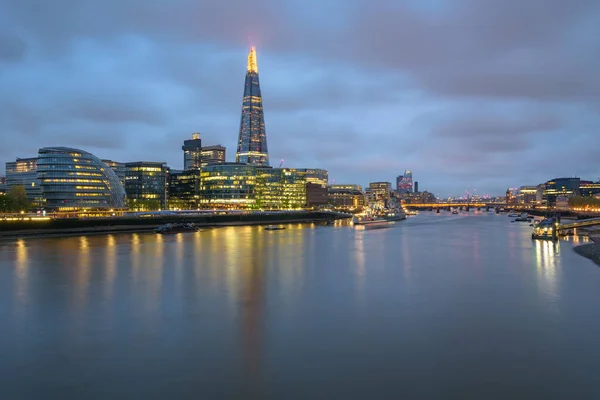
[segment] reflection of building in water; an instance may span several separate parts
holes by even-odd
[[[557,297],[557,264],[559,264],[560,244],[547,240],[535,240],[536,264],[536,268],[539,282],[542,286],[543,291],[545,295],[549,295],[553,297]]]
[[[243,266],[242,276],[243,280],[242,292],[243,296],[242,323],[242,330],[243,362],[245,374],[249,381],[255,384],[259,383],[261,375],[261,363],[263,355],[263,334],[264,302],[265,290],[264,283],[266,279],[264,275],[262,236],[259,231],[252,231],[252,236],[251,245],[245,248],[253,250],[251,256],[246,258],[246,262]]]

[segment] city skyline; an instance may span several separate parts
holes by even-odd
[[[0,62],[3,68],[0,103],[0,163],[34,155],[44,146],[66,146],[84,149],[100,157],[122,161],[166,161],[172,168],[181,168],[181,143],[193,132],[201,132],[206,143],[220,143],[230,149],[230,161],[236,145],[240,113],[239,85],[248,46],[256,44],[261,54],[262,87],[265,93],[271,157],[293,167],[308,165],[329,170],[331,179],[341,183],[391,182],[406,169],[413,171],[422,189],[441,195],[460,195],[468,188],[498,196],[508,187],[536,184],[555,177],[575,176],[597,180],[600,170],[596,152],[600,145],[600,79],[596,73],[600,64],[596,51],[600,5],[594,2],[529,1],[528,7],[499,1],[488,4],[466,0],[407,2],[395,8],[378,1],[331,2],[318,8],[308,3],[300,10],[289,3],[257,2],[255,8],[247,11],[239,1],[219,2],[209,6],[179,0],[159,9],[147,4],[105,1],[101,17],[89,7],[60,7],[60,3],[39,3],[40,13],[33,14],[17,2],[0,6],[6,20],[0,36]]]

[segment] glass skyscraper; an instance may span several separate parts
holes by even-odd
[[[237,151],[236,156],[236,162],[268,167],[269,163],[262,99],[260,89],[256,53],[255,49],[253,46],[249,52],[247,65],[240,127]]]

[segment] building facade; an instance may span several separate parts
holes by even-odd
[[[115,172],[103,162],[95,156],[82,150],[64,147],[48,147],[39,150],[37,164],[37,172],[45,209],[53,211],[64,211],[121,209],[125,208],[125,191]]]
[[[126,178],[125,189],[127,196],[129,208],[135,211],[140,211],[161,210],[166,208],[167,202],[167,182],[169,169],[164,162],[160,162],[138,161],[125,163],[126,171]]]
[[[413,180],[412,173],[410,170],[406,170],[403,175],[398,176],[396,179],[397,190],[399,194],[408,193],[412,193],[413,191]]]
[[[329,202],[335,209],[343,211],[360,211],[365,205],[365,196],[361,189],[360,185],[352,185],[336,184],[328,186],[328,198]]]
[[[200,137],[200,133],[192,133],[192,139],[185,140],[182,148],[184,155],[184,170],[198,169],[201,167],[202,159],[202,142]]]
[[[580,178],[556,178],[545,183],[542,198],[542,204],[546,205],[549,207],[555,207],[557,202],[558,197],[562,197],[563,199],[567,199],[571,196],[580,194],[579,190],[581,181]]]
[[[521,204],[530,204],[532,205],[536,203],[537,186],[521,186],[518,191],[516,199],[516,203]]]
[[[240,126],[236,158],[236,163],[244,163],[254,165],[265,166],[269,166],[269,160],[265,127],[262,97],[260,88],[256,52],[253,46],[249,52],[247,65]]]
[[[15,162],[6,162],[6,190],[8,191],[15,186],[23,186],[26,192],[27,200],[31,203],[33,207],[39,208],[43,206],[44,201],[42,195],[40,183],[38,176],[37,168],[38,158],[34,157],[35,158],[17,158]]]
[[[370,200],[374,202],[383,202],[385,205],[389,202],[391,194],[391,182],[371,182],[368,189],[370,196]]]
[[[208,165],[217,164],[221,164],[226,162],[226,147],[219,145],[210,146],[202,147],[201,152],[201,166],[203,167]]]
[[[197,169],[192,169],[185,171],[175,171],[171,170],[168,177],[168,209],[187,210],[197,209],[200,208],[201,171]]]
[[[256,185],[257,177],[256,168],[250,165],[238,163],[225,163],[223,164],[209,165],[201,170],[201,176],[200,199],[201,208],[210,209],[237,209],[248,210],[256,208]]]
[[[111,160],[102,160],[105,164],[113,170],[119,179],[124,188],[125,185],[126,169],[126,168],[124,163],[118,162]]]

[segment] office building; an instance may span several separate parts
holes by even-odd
[[[65,147],[49,147],[38,150],[37,173],[40,184],[45,209],[53,211],[65,211],[121,209],[125,208],[125,191],[115,172],[97,157],[83,150]]]
[[[521,204],[535,204],[536,200],[537,188],[536,186],[521,186],[518,191],[516,198],[516,203]]]
[[[124,188],[125,185],[126,169],[126,168],[124,163],[118,162],[111,160],[102,160],[105,164],[113,170],[119,179]]]
[[[361,185],[345,184],[333,184],[328,186],[328,198],[329,202],[335,209],[343,211],[360,211],[365,205],[365,196],[361,189]]]
[[[249,51],[244,90],[242,110],[238,142],[236,157],[236,162],[262,166],[269,166],[269,161],[262,100],[259,79],[256,52],[254,46]]]
[[[255,167],[250,165],[238,163],[224,163],[222,164],[209,165],[201,169],[201,176],[200,199],[201,208],[216,209],[256,209],[256,190],[257,172]]]
[[[208,165],[217,164],[221,164],[226,162],[226,147],[219,145],[210,146],[202,147],[201,152],[201,166],[203,167]]]
[[[556,178],[545,183],[542,195],[542,204],[552,207],[556,206],[557,198],[559,197],[567,198],[573,195],[579,195],[580,182],[580,178]]]
[[[418,181],[415,181],[414,184],[414,193],[419,193],[419,188]]]
[[[38,158],[34,157],[35,158],[17,158],[15,162],[6,162],[6,187],[7,193],[13,186],[23,186],[26,192],[27,199],[33,207],[38,208],[43,207],[43,198],[42,196],[40,182],[38,178],[37,168]]]
[[[201,173],[199,169],[190,169],[192,170],[182,171],[171,170],[168,176],[168,208],[170,209],[187,210],[198,209],[200,206]]]
[[[161,210],[166,208],[167,193],[166,189],[167,185],[167,178],[169,173],[169,169],[164,162],[160,162],[138,161],[125,163],[126,173],[125,189],[130,209],[137,211]]]
[[[385,205],[390,200],[391,188],[391,182],[373,182],[369,183],[369,187],[368,191],[370,195],[370,200],[376,202],[382,201]]]
[[[412,193],[413,191],[413,180],[412,173],[410,170],[406,170],[403,175],[398,176],[396,179],[397,191],[401,194],[408,193]]]
[[[200,133],[192,133],[192,139],[185,140],[182,149],[184,153],[184,170],[198,169],[201,167],[202,159],[202,142],[200,137]]]

